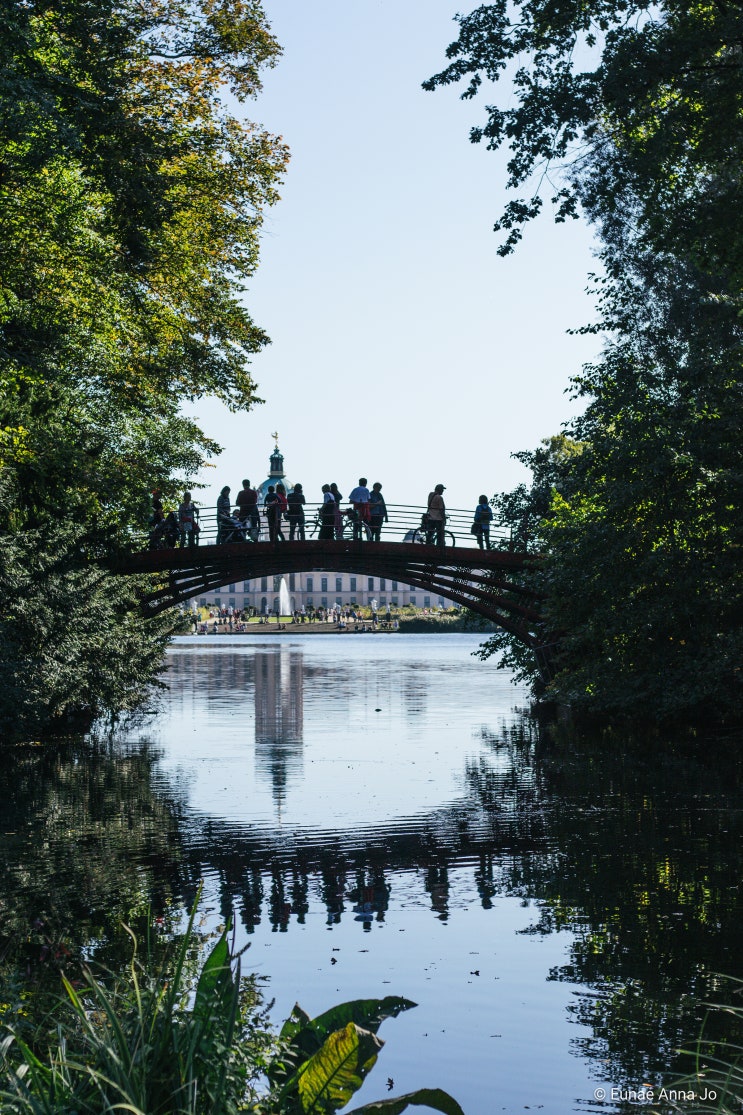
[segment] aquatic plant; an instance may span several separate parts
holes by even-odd
[[[231,951],[225,927],[197,974],[193,975],[193,956],[198,947],[194,907],[184,934],[168,947],[149,935],[142,960],[134,933],[132,959],[124,975],[105,974],[99,979],[87,968],[78,987],[63,975],[65,993],[57,1012],[57,1047],[37,1049],[35,1041],[7,1028],[0,1049],[4,1079],[0,1086],[0,1102],[5,1115],[107,1115],[124,1110],[132,1115],[328,1115],[345,1106],[367,1077],[383,1044],[376,1035],[382,1021],[416,1005],[405,999],[360,1000],[342,1004],[312,1019],[297,1005],[278,1036],[271,1030],[255,978],[241,976],[240,955]],[[360,1107],[354,1115],[396,1114],[411,1106],[422,1106],[450,1115],[464,1115],[455,1100],[441,1089],[421,1089]]]
[[[743,1110],[743,1044],[734,1040],[721,1041],[708,1037],[708,1024],[713,1017],[723,1013],[733,1019],[733,1030],[739,1033],[743,1025],[743,1004],[718,1002],[708,1004],[708,1011],[702,1031],[691,1052],[695,1066],[694,1071],[665,1090],[673,1102],[673,1110],[683,1110],[691,1115],[733,1115]],[[743,981],[725,976],[725,983],[733,985],[733,995],[743,996]]]

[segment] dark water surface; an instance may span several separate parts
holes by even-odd
[[[570,750],[538,747],[518,707],[526,698],[505,675],[471,657],[477,635],[312,636],[282,638],[221,637],[179,640],[169,656],[169,690],[155,719],[98,751],[26,752],[2,773],[2,918],[16,935],[35,919],[69,928],[69,944],[112,964],[121,949],[114,925],[151,902],[163,912],[190,903],[202,878],[206,925],[234,915],[239,944],[250,943],[244,966],[266,975],[277,1021],[288,1014],[296,998],[312,1014],[347,998],[402,994],[420,1006],[382,1026],[385,1050],[355,1104],[381,1097],[390,1076],[397,1094],[422,1086],[444,1086],[470,1114],[531,1109],[555,1113],[636,1110],[617,1096],[673,1077],[683,1063],[674,1051],[697,1036],[704,1013],[700,1002],[717,993],[715,973],[741,976],[741,800],[732,771],[686,757],[571,757]]]

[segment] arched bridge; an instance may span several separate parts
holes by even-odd
[[[338,540],[212,544],[175,549],[158,549],[129,555],[117,566],[120,573],[162,575],[162,584],[141,598],[144,614],[153,615],[202,594],[239,580],[320,570],[390,578],[442,596],[489,619],[530,647],[540,660],[546,653],[543,625],[535,592],[521,584],[518,574],[535,561],[535,557],[505,549],[482,550],[474,547],[438,546],[408,542]]]

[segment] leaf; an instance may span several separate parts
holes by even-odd
[[[269,1078],[276,1083],[296,1071],[299,1065],[317,1052],[331,1033],[343,1029],[350,1021],[375,1034],[383,1021],[418,1005],[411,1001],[397,996],[388,996],[382,999],[362,999],[350,1001],[334,1006],[312,1020],[297,1003],[280,1031],[280,1038],[290,1043],[281,1064],[274,1065],[269,1072]]]
[[[332,1112],[346,1105],[361,1085],[365,1077],[375,1063],[383,1043],[372,1033],[350,1022],[347,1026],[329,1035],[319,1051],[303,1064],[295,1078],[289,1082],[289,1088],[296,1082],[302,1112]]]
[[[319,1036],[324,1038],[328,1034],[351,1022],[375,1033],[385,1019],[396,1016],[404,1011],[414,1008],[418,1004],[400,997],[388,996],[383,999],[364,999],[354,1000],[339,1004],[313,1019],[310,1024],[313,1031]]]
[[[388,1115],[395,1115],[406,1110],[408,1106],[423,1106],[441,1112],[445,1115],[464,1115],[462,1108],[448,1093],[441,1089],[429,1089],[423,1088],[402,1096],[385,1099],[367,1104],[360,1108],[353,1109],[348,1115],[374,1115],[378,1112]]]
[[[284,1023],[280,1032],[280,1037],[285,1040],[290,1040],[296,1036],[300,1031],[311,1022],[310,1017],[296,1002],[289,1017]]]
[[[208,1017],[212,1012],[214,998],[218,991],[223,990],[225,984],[232,984],[229,950],[224,933],[215,945],[203,966],[196,990],[193,1012],[196,1017]]]

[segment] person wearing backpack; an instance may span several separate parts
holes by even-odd
[[[474,522],[472,528],[472,533],[476,535],[479,548],[484,549],[490,549],[490,525],[493,519],[493,513],[486,495],[480,495],[478,503],[474,513]]]

